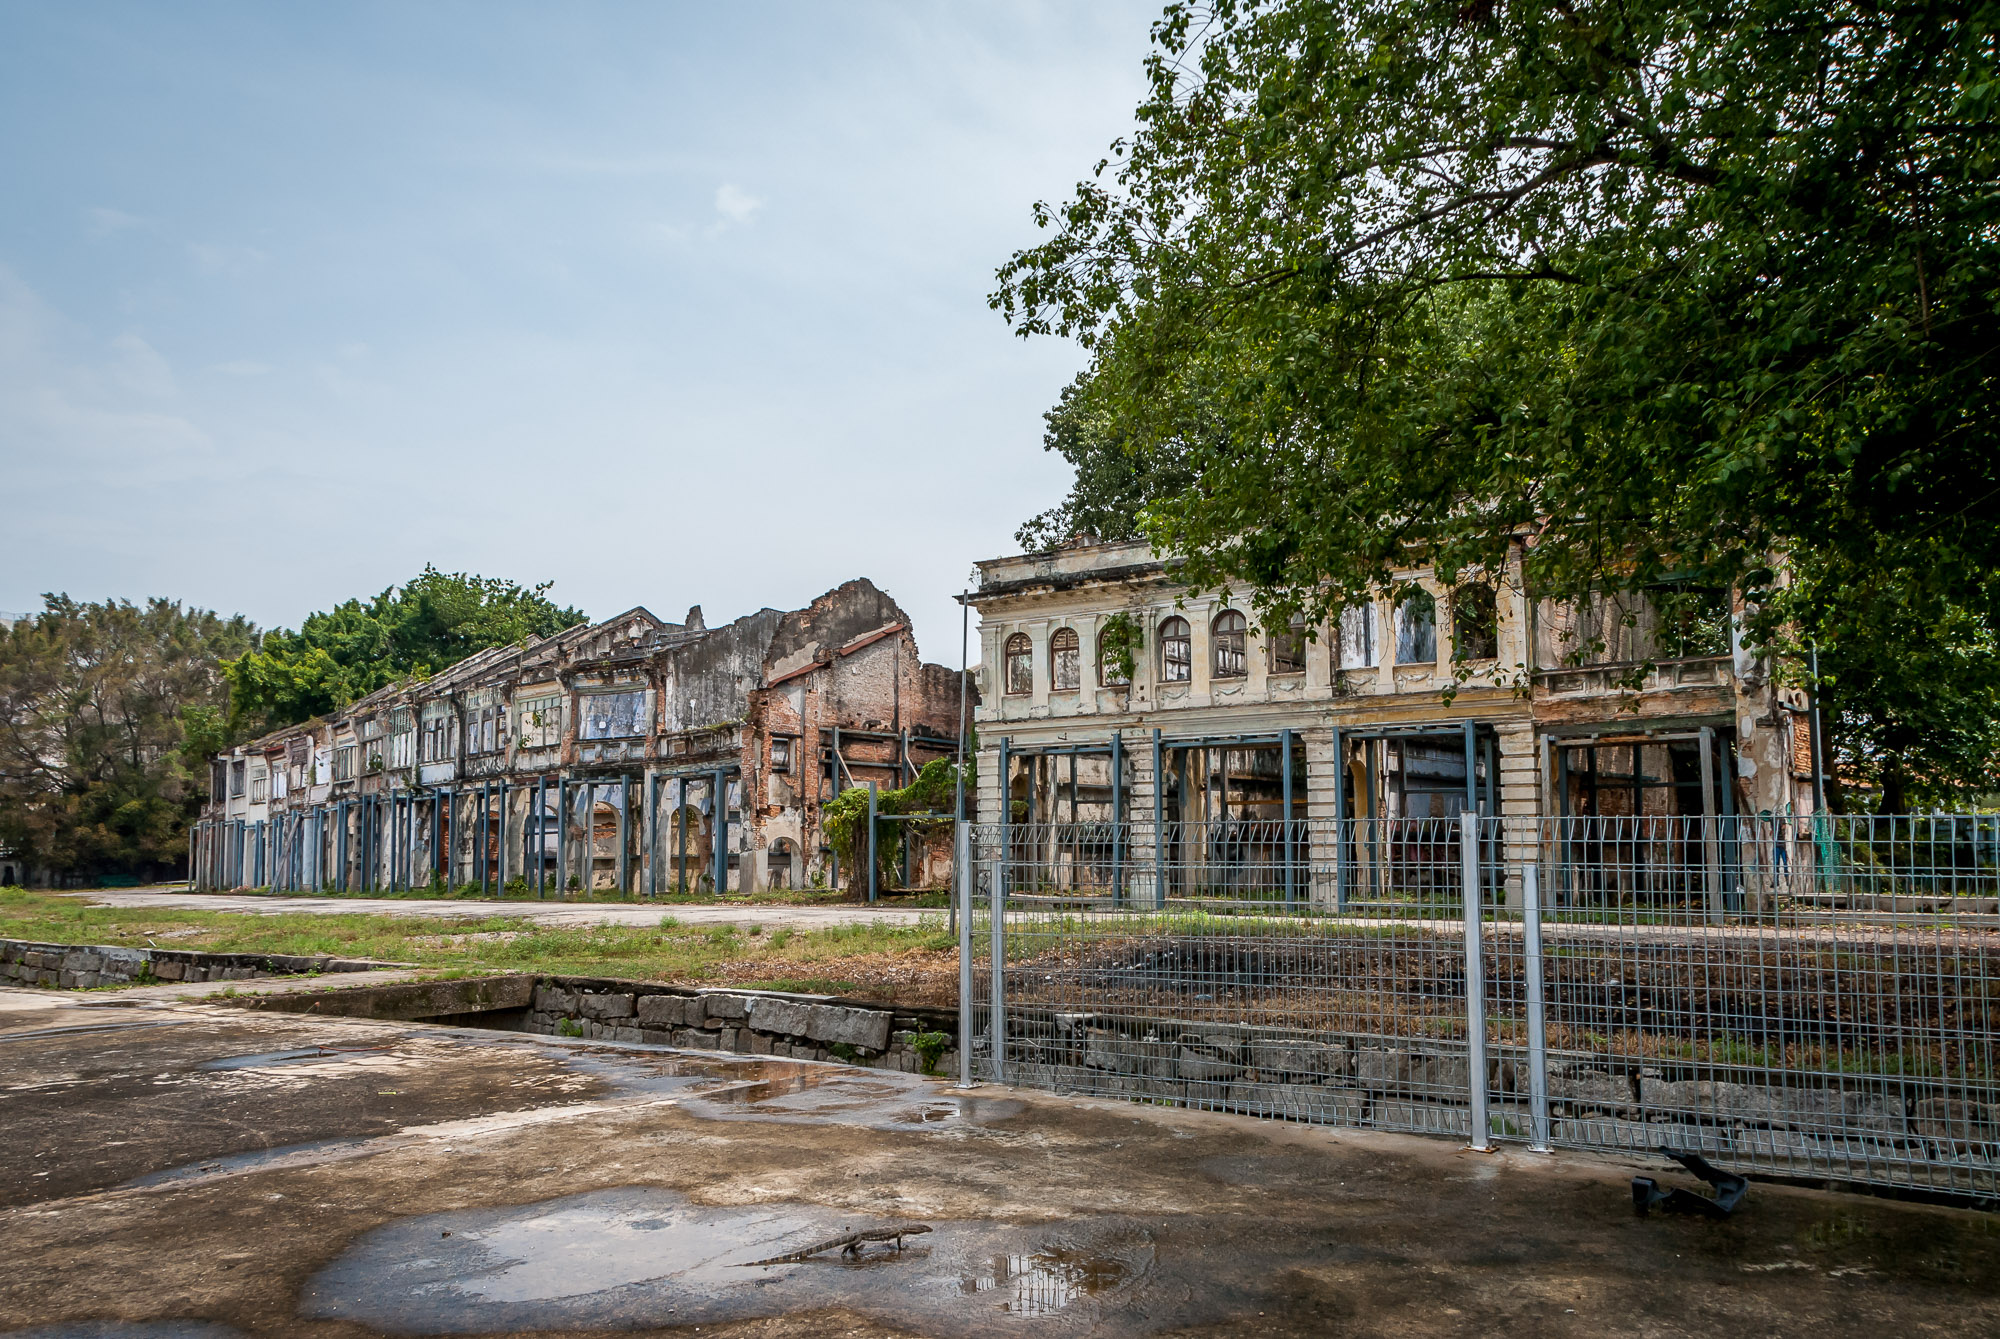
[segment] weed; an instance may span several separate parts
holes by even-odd
[[[557,1035],[568,1037],[583,1037],[584,1030],[580,1021],[565,1018],[557,1020],[556,1029]]]
[[[795,932],[790,927],[784,927],[774,932],[769,941],[769,945],[772,950],[781,950],[790,942]]]
[[[949,1042],[949,1036],[941,1031],[918,1032],[912,1039],[911,1045],[920,1058],[923,1074],[936,1076],[938,1063]]]
[[[835,1058],[852,1064],[860,1058],[860,1054],[854,1046],[844,1042],[833,1042],[828,1047],[828,1053]]]

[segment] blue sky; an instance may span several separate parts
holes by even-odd
[[[170,596],[276,625],[411,576],[425,564],[539,582],[598,617],[641,603],[672,619],[699,602],[712,623],[768,605],[791,607],[856,574],[872,577],[912,612],[927,657],[956,663],[958,591],[973,560],[1011,551],[1014,526],[1061,497],[1068,469],[1040,448],[1041,414],[1082,361],[1073,345],[1017,339],[985,304],[995,266],[1036,237],[1029,206],[1064,196],[1131,124],[1154,4],[1089,3],[609,5],[0,5],[0,610],[33,610],[48,589],[84,598]]]

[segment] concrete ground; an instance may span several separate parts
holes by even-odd
[[[667,914],[686,924],[756,923],[770,929],[812,930],[857,923],[916,924],[923,911],[907,908],[871,907],[866,905],[802,906],[763,903],[751,904],[568,903],[557,901],[327,897],[193,893],[178,889],[93,889],[74,895],[95,905],[174,908],[270,915],[296,913],[337,915],[358,913],[458,919],[505,915],[554,926],[619,925],[655,925]]]
[[[143,1336],[676,1333],[728,1336],[1408,1335],[1967,1334],[2000,1330],[2000,1217],[1759,1183],[1729,1221],[1633,1216],[1627,1181],[1639,1164],[1462,1151],[1450,1143],[986,1088],[804,1062],[672,1052],[459,1028],[243,1011],[222,1004],[0,990],[0,1327],[11,1334]],[[862,1231],[916,1225],[929,1230],[800,1259],[754,1264]]]

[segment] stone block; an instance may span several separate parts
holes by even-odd
[[[684,1028],[675,1034],[675,1044],[687,1049],[720,1050],[720,1044],[716,1033],[704,1029]]]
[[[577,1002],[579,1014],[590,1019],[618,1019],[634,1017],[635,1011],[635,995],[628,992],[613,993],[588,993],[580,995]]]
[[[577,1010],[577,1000],[574,992],[549,985],[539,985],[535,989],[533,1007],[539,1011],[560,1014],[574,1014]]]
[[[719,1047],[723,1050],[738,1053],[741,1049],[740,1036],[747,1033],[748,1029],[740,1029],[733,1027],[721,1027],[716,1033]]]
[[[668,1028],[682,1026],[685,1021],[685,998],[674,995],[647,995],[636,998],[636,1017],[641,1024],[649,1027]]]
[[[673,1033],[667,1029],[642,1028],[637,1029],[643,1042],[654,1045],[667,1046],[673,1045]]]
[[[79,978],[78,973],[70,970],[59,970],[56,975],[58,985],[64,989],[72,989],[77,987]]]
[[[184,968],[182,964],[168,961],[155,963],[153,969],[155,977],[162,981],[178,981],[183,978]]]
[[[640,1029],[634,1026],[617,1026],[609,1029],[610,1039],[625,1042],[642,1042],[647,1039]]]
[[[838,1006],[812,1006],[804,1035],[825,1045],[840,1044],[880,1052],[887,1047],[891,1015],[884,1011],[855,1009]]]
[[[69,970],[79,972],[94,972],[102,968],[104,964],[103,956],[99,953],[83,951],[73,951],[65,956],[63,966]]]
[[[1934,1097],[1920,1100],[1915,1107],[1911,1124],[1916,1133],[1923,1137],[1960,1143],[2000,1143],[2000,1119],[1996,1119],[1996,1108],[1987,1104],[1963,1099]]]
[[[793,1001],[767,997],[755,997],[750,1001],[747,1012],[748,1022],[752,1028],[769,1033],[790,1036],[805,1035],[814,1006]]]
[[[1391,1091],[1401,1089],[1408,1081],[1411,1058],[1407,1051],[1371,1050],[1358,1051],[1354,1057],[1354,1074],[1362,1088],[1372,1091]]]
[[[1627,1076],[1594,1069],[1576,1068],[1565,1072],[1551,1073],[1548,1083],[1550,1098],[1586,1106],[1626,1110],[1636,1106],[1636,1101],[1631,1082]]]
[[[1199,1082],[1232,1082],[1240,1075],[1242,1066],[1213,1052],[1182,1046],[1176,1053],[1176,1074],[1179,1078]]]
[[[1346,1048],[1316,1042],[1292,1040],[1261,1040],[1250,1043],[1246,1060],[1248,1067],[1257,1071],[1260,1078],[1269,1081],[1285,1076],[1318,1080],[1350,1076],[1353,1071],[1352,1057]]]
[[[748,1053],[754,1055],[773,1055],[773,1042],[768,1036],[747,1028],[742,1030],[742,1036],[746,1039],[745,1046]]]
[[[748,1001],[744,996],[722,993],[711,993],[699,997],[707,1019],[729,1022],[741,1022],[747,1018]]]
[[[1116,1033],[1091,1032],[1086,1042],[1083,1059],[1085,1067],[1114,1073],[1159,1078],[1176,1077],[1176,1044],[1135,1040]]]

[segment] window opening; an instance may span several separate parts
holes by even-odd
[[[1458,588],[1453,597],[1455,654],[1462,660],[1494,659],[1498,653],[1498,618],[1495,594],[1491,586],[1475,583]]]
[[[1235,610],[1225,610],[1214,619],[1212,626],[1213,658],[1213,673],[1216,678],[1239,678],[1247,675],[1247,624],[1244,614]]]
[[[1302,616],[1293,616],[1286,630],[1271,638],[1269,644],[1270,672],[1274,674],[1290,674],[1301,673],[1305,670],[1306,624]]]
[[[1032,646],[1030,638],[1024,633],[1016,633],[1009,637],[1005,645],[1006,693],[1010,695],[1024,695],[1032,692]]]
[[[1418,589],[1407,594],[1396,606],[1396,663],[1400,665],[1436,663],[1435,599],[1429,591]]]
[[[1190,626],[1184,618],[1176,616],[1163,621],[1160,631],[1162,681],[1170,683],[1191,681],[1191,639]]]
[[[1070,628],[1060,628],[1053,633],[1050,640],[1051,674],[1052,688],[1057,691],[1076,691],[1080,686],[1080,644],[1077,632]]]
[[[1376,666],[1375,635],[1375,609],[1372,603],[1350,606],[1342,611],[1339,623],[1339,667],[1343,670],[1359,670]]]

